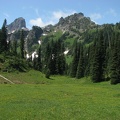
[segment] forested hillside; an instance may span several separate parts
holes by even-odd
[[[31,29],[35,30],[28,33],[26,37],[26,29],[20,29],[17,33],[20,39],[8,40],[7,21],[5,20],[0,30],[0,70],[3,72],[12,72],[17,71],[26,72],[30,69],[35,69],[45,74],[47,79],[52,75],[65,75],[69,76],[73,78],[79,79],[83,77],[91,77],[92,82],[99,82],[111,80],[110,81],[111,84],[115,84],[120,83],[120,44],[120,23],[112,24],[97,25],[90,20],[91,19],[86,17],[82,13],[78,14],[75,14],[64,19],[62,17],[59,22],[59,23],[54,26],[47,26],[43,29],[35,26]],[[74,22],[74,20],[78,20]],[[26,48],[27,45],[27,50]]]

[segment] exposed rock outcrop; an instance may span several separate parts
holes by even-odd
[[[7,26],[8,32],[9,33],[13,33],[18,30],[23,29],[28,29],[26,27],[26,23],[24,18],[21,17],[16,19],[15,18],[14,22],[13,22]]]
[[[41,28],[37,26],[33,26],[32,29],[32,31],[31,29],[26,37],[26,42],[25,47],[26,45],[26,50],[27,52],[31,52],[32,51],[32,47],[33,45],[38,44],[38,42],[40,38],[41,34],[42,36],[43,30]]]
[[[61,17],[59,20],[58,24],[55,25],[56,29],[58,29],[68,31],[76,32],[77,31],[81,32],[84,31],[89,28],[96,26],[94,22],[92,21],[91,21],[89,17],[85,17],[83,13],[76,13],[74,14],[69,16],[65,18]]]

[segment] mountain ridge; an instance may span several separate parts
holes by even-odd
[[[67,31],[68,30],[72,31],[70,30],[73,29],[80,29],[82,31],[83,29],[83,31],[87,29],[87,25],[88,26],[90,27],[91,26],[95,26],[95,23],[92,21],[91,20],[89,17],[85,17],[83,13],[75,13],[71,15],[64,18],[62,17],[60,18],[58,23],[55,25],[58,29],[62,29]],[[84,26],[85,24],[86,26]]]
[[[26,27],[26,23],[24,18],[22,17],[18,17],[20,18],[16,18],[13,22],[8,25],[7,26],[8,33],[12,33],[17,30],[24,29],[28,29]]]
[[[85,32],[86,30],[95,28],[97,25],[88,17],[84,16],[84,14],[82,13],[75,13],[73,14],[68,16],[64,18],[62,17],[60,18],[58,23],[54,25],[48,25],[43,28],[42,28],[38,26],[33,26],[31,30],[28,30],[26,27],[26,23],[25,19],[21,17],[16,19],[10,24],[7,26],[9,35],[9,41],[15,40],[19,40],[20,37],[19,32],[22,28],[25,32],[25,48],[28,53],[33,51],[33,47],[31,46],[35,46],[38,44],[38,40],[39,42],[41,36],[47,36],[49,34],[56,34],[57,31],[62,31],[63,34],[67,32],[68,34],[69,32],[68,36],[67,34],[64,36],[68,37],[76,36],[76,38],[74,37],[75,38],[81,39],[81,34]],[[48,41],[49,40],[52,38],[48,37]],[[70,40],[69,41],[70,43]]]
[[[64,18],[62,16],[59,20],[58,23],[57,23],[54,25],[48,25],[43,28],[44,31],[49,31],[53,29],[56,31],[58,30],[67,31],[74,33],[75,33],[76,29],[78,32],[85,32],[87,29],[96,27],[98,25],[89,18],[91,17],[88,17],[84,16],[84,14],[80,12],[81,13],[75,13],[68,16]]]

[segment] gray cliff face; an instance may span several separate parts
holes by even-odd
[[[42,35],[43,31],[40,27],[36,26],[33,26],[31,30],[29,31],[27,37],[26,35],[26,39],[25,48],[28,53],[34,51],[32,48],[35,44],[38,44],[38,40],[40,40],[40,36]]]
[[[24,30],[25,44],[25,50],[29,53],[31,53],[37,48],[38,42],[39,41],[41,36],[44,35],[46,35],[50,33],[55,34],[55,32],[59,30],[63,32],[64,33],[68,33],[68,36],[74,36],[78,39],[82,39],[82,38],[81,34],[85,32],[87,30],[96,28],[97,25],[92,21],[91,20],[89,17],[85,17],[83,13],[76,13],[74,14],[64,18],[62,17],[60,18],[58,23],[57,24],[53,26],[54,25],[49,25],[43,28],[41,28],[37,26],[33,26],[31,30],[29,30],[26,28],[26,24],[25,19],[21,17],[14,20],[14,22],[13,22],[7,26],[8,30],[8,41],[12,41],[15,40],[19,41],[20,39],[20,32],[22,28]],[[48,38],[49,40],[49,37]]]
[[[38,44],[38,39],[39,41],[41,34],[42,36],[43,31],[40,27],[36,26],[33,26],[31,30],[27,29],[26,27],[26,23],[24,18],[21,17],[16,19],[15,18],[14,22],[13,22],[7,26],[8,32],[8,36],[7,40],[13,42],[11,41],[15,40],[19,41],[20,39],[20,34],[22,29],[24,32],[25,45],[25,49],[28,53],[31,52],[32,48],[32,46],[35,46],[33,45]]]
[[[16,19],[15,18],[14,22],[13,22],[7,26],[8,30],[8,33],[10,33],[14,31],[19,30],[23,28],[26,28],[26,23],[24,18],[21,17]]]
[[[91,21],[89,17],[85,17],[83,13],[76,13],[74,14],[69,16],[65,18],[61,17],[59,20],[58,25],[57,23],[55,27],[58,29],[64,30],[67,31],[75,31],[73,32],[77,31],[82,32],[80,31],[85,31],[87,29],[95,26],[95,23],[92,21]]]

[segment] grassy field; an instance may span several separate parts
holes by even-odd
[[[78,80],[63,76],[52,76],[51,79],[46,79],[43,74],[40,73],[40,72],[30,71],[27,73],[0,73],[17,84],[11,85],[13,84],[0,84],[0,120],[119,120],[120,118],[120,84],[114,86],[109,84],[109,82],[104,82],[95,84],[91,83],[89,78],[86,78]],[[1,83],[5,80],[0,79]]]

